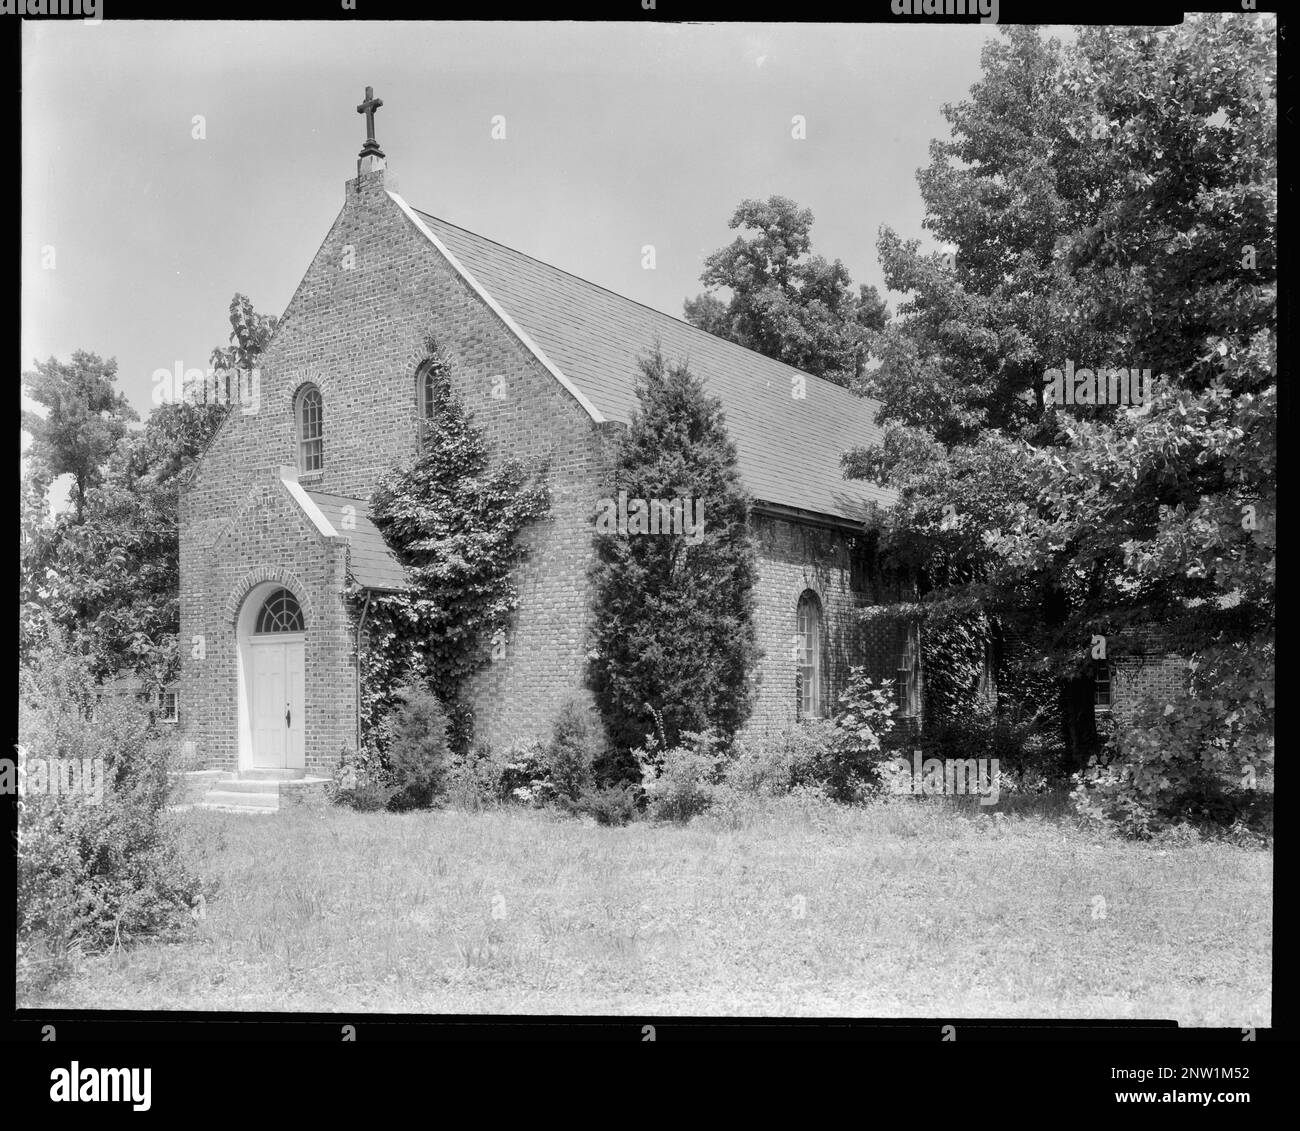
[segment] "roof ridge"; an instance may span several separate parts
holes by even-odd
[[[447,226],[512,253],[605,293],[624,302],[630,303],[661,317],[666,318],[712,342],[720,343],[724,346],[743,351],[837,390],[864,403],[879,404],[873,398],[855,393],[851,390],[828,379],[811,373],[698,327],[686,320],[670,314],[573,272],[448,220],[417,208],[412,209],[422,217]]]

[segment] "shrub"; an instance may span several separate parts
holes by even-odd
[[[551,740],[542,748],[541,779],[549,784],[554,798],[564,803],[574,803],[594,787],[594,766],[605,750],[605,740],[598,718],[588,705],[576,699],[569,699],[563,705],[555,721]]]
[[[627,783],[620,784],[591,788],[574,802],[573,811],[579,814],[593,817],[601,826],[623,826],[638,818],[644,798],[643,792],[638,786]]]
[[[395,793],[388,773],[379,755],[372,747],[364,745],[359,753],[345,745],[333,775],[332,797],[335,803],[361,811],[375,811],[386,809]]]
[[[449,765],[445,788],[447,804],[470,811],[477,811],[500,803],[509,797],[509,791],[505,785],[510,755],[507,751],[498,753],[486,741],[479,741],[467,753],[453,757]]]
[[[725,772],[725,784],[742,794],[765,795],[781,795],[796,787],[815,783],[820,768],[826,761],[835,733],[833,725],[825,720],[806,720],[794,726],[756,737],[740,739],[736,744],[735,754]]]
[[[653,739],[635,753],[642,768],[642,784],[650,816],[656,819],[684,822],[709,808],[725,754],[722,740],[711,731],[683,733],[683,745],[673,746],[661,752]]]
[[[556,718],[551,737],[547,741],[527,740],[514,742],[495,763],[491,773],[494,777],[493,790],[498,798],[540,806],[552,803],[569,812],[590,812],[598,818],[604,813],[612,819],[625,812],[629,803],[621,789],[598,780],[597,769],[606,751],[605,737],[599,719],[589,705],[575,697],[565,702]],[[593,798],[590,807],[583,802],[586,798]]]
[[[430,806],[443,787],[448,767],[448,729],[446,713],[436,695],[425,687],[415,686],[402,689],[398,706],[385,722],[388,772],[393,791],[388,807],[396,811]]]
[[[834,720],[834,735],[816,769],[816,775],[832,798],[842,801],[855,801],[880,785],[879,766],[892,756],[883,741],[894,727],[896,706],[890,691],[875,686],[862,667],[853,667],[844,691],[839,696],[839,711]]]
[[[36,759],[103,760],[102,795],[36,793],[30,776],[19,804],[18,841],[17,926],[20,970],[26,976],[33,956],[43,950],[58,962],[75,949],[94,949],[147,937],[178,937],[191,923],[191,909],[204,888],[167,815],[169,741],[153,729],[146,706],[126,698],[102,702],[92,723],[85,715],[94,691],[85,658],[68,653],[64,639],[56,635],[32,653],[30,665],[20,671],[19,738],[25,765],[34,769]]]
[[[538,740],[520,740],[511,744],[504,753],[499,788],[503,799],[527,804],[542,805],[551,799],[552,789],[546,778],[544,744]]]

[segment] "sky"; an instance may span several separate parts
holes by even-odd
[[[726,223],[740,200],[783,194],[814,211],[813,251],[843,260],[855,281],[884,286],[874,248],[881,225],[926,242],[915,172],[927,163],[930,139],[948,136],[941,104],[963,100],[979,77],[980,49],[996,31],[987,25],[677,25],[658,23],[299,23],[26,21],[23,25],[23,279],[21,365],[83,349],[118,359],[118,384],[142,416],[150,410],[155,369],[207,367],[210,350],[227,342],[229,299],[240,291],[262,312],[281,314],[341,207],[366,128],[356,109],[368,84],[385,103],[374,120],[387,161],[387,184],[413,205],[680,318],[683,300],[700,292],[703,258],[735,237]],[[806,139],[792,138],[794,115],[806,120]],[[646,244],[655,247],[654,270],[642,267]],[[505,117],[505,139],[491,137],[497,115]]]

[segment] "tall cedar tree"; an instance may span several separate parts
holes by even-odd
[[[518,460],[508,460],[493,469],[483,434],[451,387],[448,364],[435,342],[428,342],[429,362],[433,376],[433,415],[423,422],[422,452],[409,468],[393,470],[381,480],[370,499],[370,515],[414,585],[407,593],[374,595],[369,615],[371,652],[367,662],[363,727],[373,736],[380,734],[374,725],[394,707],[391,690],[412,678],[424,681],[447,709],[454,747],[463,751],[472,735],[472,713],[462,697],[466,680],[490,660],[494,638],[507,631],[518,600],[512,572],[527,552],[520,533],[550,510],[544,467],[530,469]]]
[[[626,490],[628,499],[669,500],[680,497],[702,502],[705,535],[698,541],[676,534],[621,535],[614,532],[596,534],[594,649],[591,670],[593,691],[615,753],[623,757],[658,732],[657,711],[668,743],[676,743],[684,732],[711,728],[729,737],[745,722],[751,707],[750,675],[757,658],[752,591],[756,575],[755,554],[748,518],[750,500],[740,484],[735,446],[727,435],[721,405],[684,364],[668,365],[657,347],[641,364],[638,400],[614,475],[614,494]]]

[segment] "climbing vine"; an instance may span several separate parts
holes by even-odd
[[[401,593],[373,593],[366,614],[367,644],[362,683],[362,741],[370,746],[381,741],[379,722],[392,710],[397,690],[405,683],[421,683],[433,690],[448,712],[454,746],[463,751],[472,737],[473,715],[463,693],[468,679],[502,650],[518,597],[512,574],[527,552],[522,531],[550,511],[545,465],[530,467],[513,458],[493,466],[484,436],[451,386],[449,360],[434,338],[429,338],[424,366],[432,376],[431,409],[424,420],[420,454],[410,466],[393,468],[381,478],[370,499],[370,515],[407,574],[411,588]],[[365,594],[353,592],[354,607],[360,612]]]

